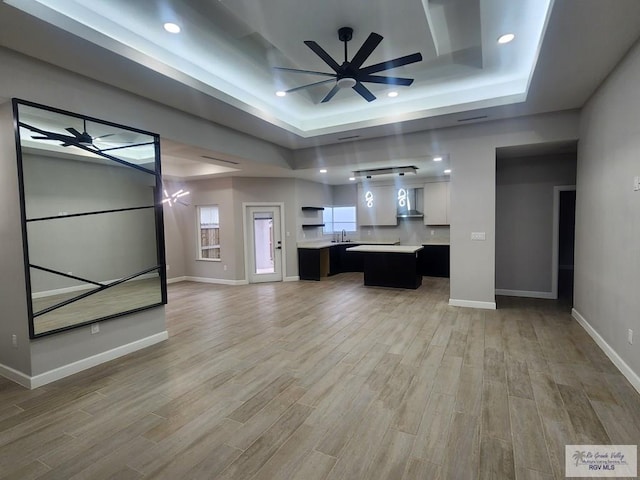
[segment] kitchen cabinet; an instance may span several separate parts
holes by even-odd
[[[425,183],[424,190],[424,225],[450,225],[449,215],[450,205],[450,182]]]
[[[315,249],[302,249],[298,248],[298,262],[299,278],[302,280],[318,280],[329,275],[330,263],[329,248]]]
[[[364,286],[379,286],[397,288],[417,289],[422,283],[422,277],[418,267],[417,252],[422,250],[424,246],[376,245],[363,245],[347,248],[347,254],[361,254],[364,258]]]
[[[358,225],[363,226],[396,226],[398,222],[397,219],[397,206],[396,189],[394,185],[358,185],[358,201],[357,205],[358,221]]]
[[[450,249],[449,245],[422,245],[425,247],[418,254],[418,268],[421,274],[425,276],[440,277],[450,278]]]

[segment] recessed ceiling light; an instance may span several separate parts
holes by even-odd
[[[433,160],[433,161],[438,162],[442,161],[442,157],[440,156],[436,156],[438,157],[434,157]]]
[[[327,169],[320,169],[320,173],[327,173]]]
[[[286,96],[286,92],[284,91],[277,91],[275,96],[282,97]]]
[[[388,92],[387,96],[393,98],[398,96],[398,92],[396,91],[390,91],[392,92]]]
[[[355,177],[349,177],[349,181],[355,181],[356,180]]]
[[[511,42],[513,39],[514,41],[515,35],[512,33],[508,33],[499,37],[497,41],[498,41],[499,44],[505,44]]]
[[[445,171],[444,169],[444,174],[449,174],[451,173],[451,169],[446,169]]]
[[[164,23],[164,28],[167,32],[175,34],[180,33],[181,29],[179,25],[176,24],[171,22],[166,22],[168,23]]]

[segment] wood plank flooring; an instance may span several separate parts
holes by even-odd
[[[564,307],[552,301],[500,298],[496,312],[448,307],[448,280],[425,277],[422,287],[414,291],[362,287],[362,274],[343,274],[318,282],[300,282],[229,287],[184,282],[169,286],[168,325],[169,341],[30,392],[0,377],[0,479],[303,479],[307,480],[364,479],[564,479],[564,445],[574,443],[640,444],[640,397]]]

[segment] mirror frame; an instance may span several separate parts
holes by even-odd
[[[13,97],[12,101],[17,163],[19,195],[25,275],[25,284],[30,338],[35,339],[63,332],[142,311],[162,306],[167,304],[167,286],[163,213],[162,202],[162,182],[160,152],[160,138],[158,134],[76,113],[19,99]],[[102,157],[129,168],[140,170],[155,176],[155,182],[153,194],[153,205],[145,208],[153,208],[155,221],[155,232],[157,265],[142,272],[131,275],[111,284],[104,285],[53,306],[59,308],[125,282],[138,276],[155,271],[159,273],[161,302],[147,305],[114,313],[39,333],[35,333],[34,320],[42,311],[34,315],[32,299],[31,277],[27,228],[28,221],[26,207],[22,144],[21,139],[19,109],[21,105],[100,124],[148,136],[153,138],[154,156],[154,171],[78,144],[74,146],[92,151]],[[70,216],[86,215],[87,213],[78,213]],[[86,282],[87,280],[71,277],[72,278]],[[87,212],[91,214],[106,212]]]

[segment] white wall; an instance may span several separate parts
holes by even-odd
[[[554,186],[574,185],[576,172],[576,154],[498,159],[496,177],[496,289],[509,291],[514,294],[525,292],[529,296],[550,297],[552,292],[553,210]]]
[[[321,157],[326,165],[343,164],[348,161],[384,162],[392,158],[418,158],[426,155],[445,152],[449,154],[452,167],[451,182],[451,269],[450,296],[453,304],[485,307],[490,308],[495,305],[495,168],[496,148],[510,146],[578,139],[578,112],[562,112],[553,114],[482,123],[461,127],[367,140],[352,143],[313,148],[296,151],[294,161],[296,168],[311,168],[316,158]],[[486,242],[470,241],[471,232],[486,232]]]
[[[578,151],[574,309],[619,356],[634,373],[636,388],[640,388],[640,191],[633,191],[633,176],[640,176],[640,96],[637,89],[640,84],[640,45],[636,45],[586,105],[582,113]],[[633,346],[627,342],[627,329],[633,329],[635,337]]]

